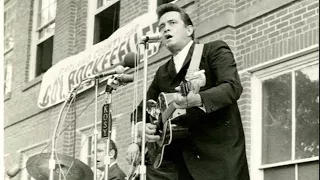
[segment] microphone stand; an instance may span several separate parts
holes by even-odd
[[[106,93],[106,103],[104,107],[103,106],[103,111],[107,110],[107,118],[108,116],[107,125],[107,136],[106,134],[107,140],[106,151],[104,159],[105,165],[104,176],[104,180],[108,180],[108,173],[110,162],[109,150],[110,148],[110,141],[112,129],[112,117],[111,110],[112,96],[112,92],[114,89],[115,91],[118,86],[116,86],[120,83],[114,78],[110,78],[112,79],[108,79],[105,91]],[[104,122],[102,125],[102,129],[104,126]]]
[[[52,138],[52,144],[51,153],[49,161],[49,180],[53,180],[53,174],[56,164],[54,157],[54,154],[56,150],[55,145],[56,147],[56,141],[55,143],[56,135],[57,131],[59,126],[62,114],[62,113],[68,102],[68,101],[72,100],[73,93],[77,91],[75,90],[82,84],[80,83],[79,85],[74,87],[71,91],[69,95],[64,102],[58,116],[58,121],[54,129],[53,135]]]
[[[146,123],[146,109],[147,87],[147,76],[148,58],[148,43],[147,41],[143,41],[142,43],[144,46],[144,70],[143,89],[143,101],[142,120],[142,136],[141,155],[141,162],[139,170],[140,178],[140,180],[144,180],[146,179],[146,175],[145,156],[145,145],[146,141],[145,136],[146,127],[145,129]]]
[[[98,101],[97,103],[98,92],[99,78],[97,78],[99,77],[95,78],[95,111],[94,128],[94,133],[93,131],[94,137],[94,180],[97,180],[97,137],[98,133],[97,126],[97,115]]]

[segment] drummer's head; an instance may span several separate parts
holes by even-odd
[[[105,167],[105,157],[107,150],[107,140],[106,138],[102,138],[97,141],[97,168],[103,171]],[[114,142],[115,141],[110,140],[109,150],[110,162],[111,163],[115,162],[117,158],[117,148]]]

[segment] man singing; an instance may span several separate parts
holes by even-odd
[[[170,93],[176,92],[174,100],[174,106],[179,109],[186,109],[187,114],[185,121],[188,127],[190,134],[187,138],[179,139],[174,141],[168,146],[165,149],[163,162],[159,168],[153,168],[151,164],[146,164],[147,168],[146,176],[148,180],[250,180],[249,175],[245,147],[245,139],[240,114],[238,107],[237,102],[242,92],[242,88],[233,54],[228,45],[224,42],[219,40],[210,42],[205,44],[201,58],[199,69],[205,71],[206,84],[198,91],[190,91],[187,96],[183,96],[178,92],[176,87],[184,80],[189,66],[195,45],[194,38],[194,27],[190,18],[181,8],[174,4],[168,3],[158,7],[157,12],[159,20],[159,30],[162,35],[162,42],[165,46],[172,54],[172,58],[158,69],[150,86],[147,93],[147,100],[152,99],[156,101],[161,92]],[[145,135],[147,143],[157,142],[161,137],[155,134],[156,130],[156,126],[147,122]],[[137,149],[136,144],[131,144],[128,149],[128,153],[129,159],[135,155]],[[139,120],[141,120],[142,115],[142,106],[140,105],[137,110]],[[137,127],[139,132],[139,136],[142,137],[142,123],[137,123]]]
[[[126,175],[125,174],[120,168],[117,164],[116,160],[117,158],[117,148],[114,142],[115,141],[110,140],[109,152],[110,160],[108,175],[108,180],[125,180]],[[98,173],[98,180],[104,180],[104,174],[106,161],[105,163],[105,157],[107,150],[107,140],[106,138],[102,138],[98,140],[97,145],[97,170],[99,170]]]

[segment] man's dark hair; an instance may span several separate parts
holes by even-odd
[[[118,153],[116,145],[114,141],[110,139],[109,151],[111,151],[113,149],[115,152],[114,159],[117,159],[117,151]],[[98,138],[97,144],[103,144],[107,145],[107,138],[100,138],[99,140]]]
[[[168,4],[163,4],[158,7],[156,11],[158,17],[158,21],[161,17],[161,16],[168,12],[170,12],[174,11],[180,13],[180,15],[182,19],[186,26],[191,25],[193,26],[193,24],[188,14],[181,8],[175,4],[171,3],[166,3]],[[191,36],[193,40],[194,38],[194,31],[192,35]]]

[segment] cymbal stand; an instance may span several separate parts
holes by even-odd
[[[56,164],[56,160],[55,162],[54,156],[56,149],[56,141],[55,141],[58,128],[60,124],[61,120],[61,118],[63,111],[65,108],[68,102],[71,101],[74,97],[78,88],[82,83],[81,81],[81,83],[74,87],[73,88],[64,102],[58,116],[58,120],[53,133],[51,143],[52,141],[51,153],[49,161],[49,172],[50,170],[49,176],[49,180],[53,180],[53,174]]]

